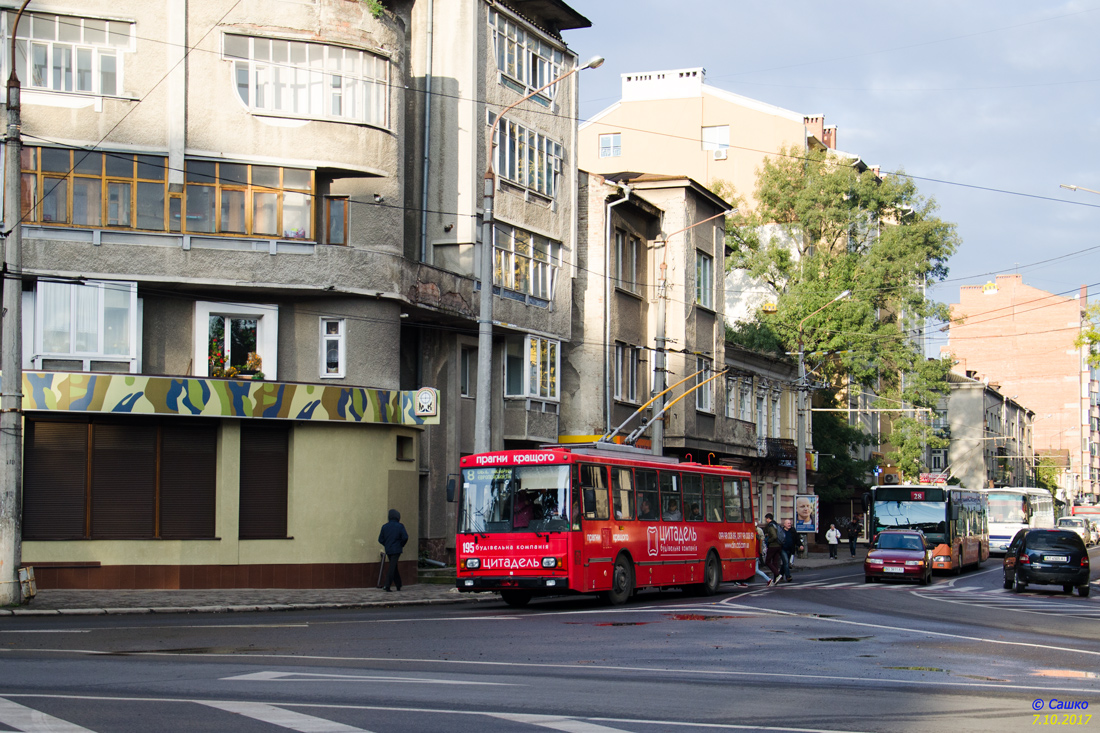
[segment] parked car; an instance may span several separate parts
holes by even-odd
[[[1041,585],[1061,585],[1064,593],[1071,594],[1075,586],[1081,598],[1089,596],[1090,566],[1087,548],[1080,535],[1071,528],[1056,529],[1023,529],[1018,532],[1007,549],[1003,563],[1004,588],[1021,594],[1030,584]]]
[[[1092,540],[1091,531],[1089,527],[1088,520],[1082,517],[1062,517],[1057,522],[1056,527],[1073,531],[1082,539],[1086,546],[1092,544]]]
[[[923,585],[930,584],[932,573],[932,548],[926,540],[922,532],[913,530],[884,530],[873,539],[864,563],[865,581],[869,583],[884,578],[907,580],[914,580]]]

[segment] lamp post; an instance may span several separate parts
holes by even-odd
[[[1096,194],[1100,194],[1100,191],[1095,190],[1075,185],[1067,184],[1059,184],[1061,188],[1073,191],[1084,191]]]
[[[594,56],[584,64],[574,68],[522,97],[502,110],[496,117],[489,131],[487,168],[484,178],[483,221],[481,251],[481,280],[478,351],[477,388],[475,403],[475,425],[474,448],[476,454],[490,451],[491,381],[492,365],[493,285],[492,281],[493,259],[492,233],[493,223],[493,202],[496,185],[496,174],[494,166],[495,137],[500,120],[516,106],[581,70],[600,67],[604,62],[603,57]]]
[[[835,303],[851,295],[851,290],[845,290],[821,307],[801,320],[798,325],[798,367],[797,424],[796,428],[797,450],[796,466],[797,470],[797,494],[806,494],[806,410],[805,403],[807,389],[804,350],[803,328],[806,321]]]

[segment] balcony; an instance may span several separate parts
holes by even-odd
[[[789,439],[771,438],[758,439],[758,447],[760,451],[760,456],[765,463],[784,468],[796,468],[797,448],[795,441]]]

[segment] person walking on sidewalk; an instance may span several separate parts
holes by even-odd
[[[378,542],[383,545],[389,564],[389,573],[383,590],[389,592],[393,585],[399,592],[402,587],[402,583],[398,568],[398,562],[403,549],[409,538],[406,529],[400,521],[400,513],[395,509],[390,509],[388,513],[388,521],[381,529]]]
[[[772,580],[768,582],[768,586],[778,584],[782,578],[780,564],[782,549],[782,539],[783,531],[775,521],[771,512],[765,515],[764,533],[766,546],[765,565],[772,573]]]
[[[829,550],[830,559],[838,559],[838,546],[840,537],[840,533],[835,524],[831,524],[825,535]]]
[[[790,582],[793,580],[792,575],[793,561],[795,553],[803,549],[803,543],[801,535],[793,526],[792,520],[787,519],[783,521],[784,534],[782,544],[782,551],[781,556],[782,560],[781,571],[785,581]]]
[[[848,524],[846,528],[847,537],[849,542],[851,556],[856,558],[856,546],[857,540],[862,531],[862,527],[858,521],[853,517]]]

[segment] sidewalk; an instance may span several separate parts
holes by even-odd
[[[18,608],[0,609],[0,616],[37,616],[178,613],[205,613],[393,607],[416,605],[437,605],[488,601],[500,602],[500,596],[493,592],[461,593],[451,584],[419,583],[405,586],[400,592],[386,592],[376,588],[295,589],[130,590],[41,590],[29,604]],[[857,549],[857,558],[850,557],[846,544],[837,560],[829,560],[827,553],[812,553],[806,558],[795,559],[794,574],[810,569],[846,565],[862,561],[865,551]]]

